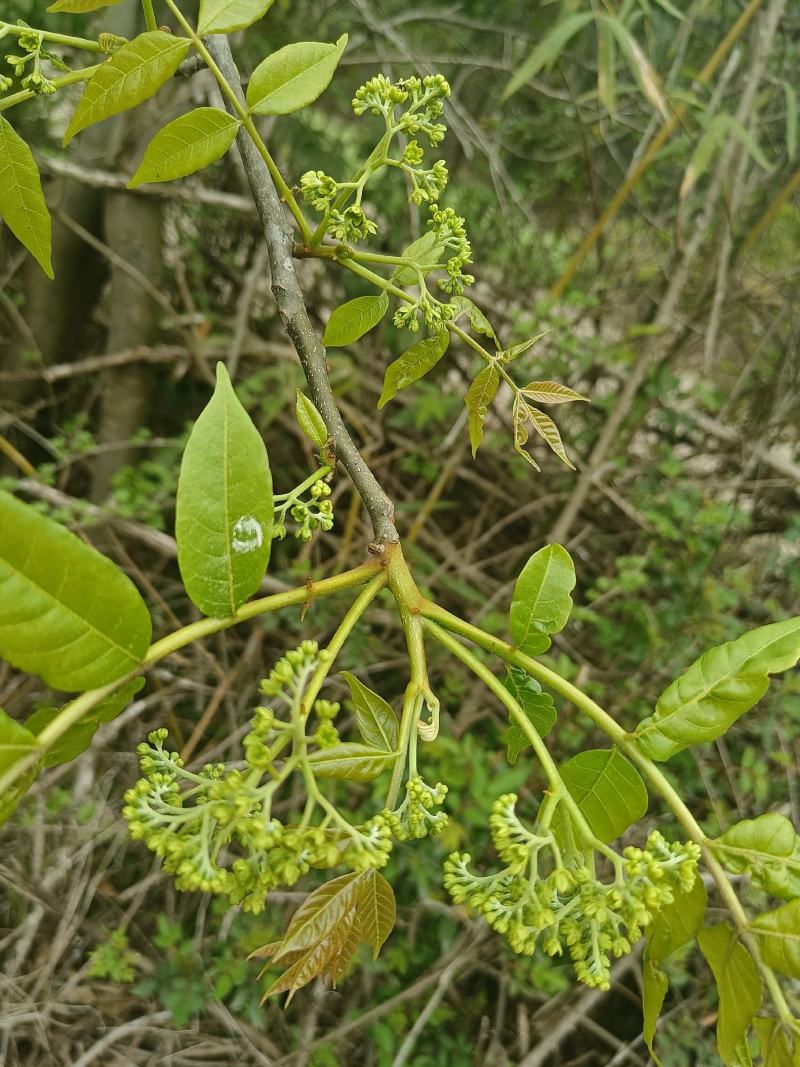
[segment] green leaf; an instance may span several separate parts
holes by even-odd
[[[264,442],[235,393],[223,363],[217,363],[215,392],[194,426],[183,455],[176,499],[176,535],[179,567],[188,594],[201,611],[213,617],[229,617],[258,588],[264,576],[270,555],[274,512],[271,475]]]
[[[445,327],[437,333],[418,341],[387,367],[382,390],[378,405],[379,410],[400,391],[421,378],[437,364],[448,349],[450,336],[448,331]]]
[[[795,1043],[795,1035],[783,1027],[779,1020],[769,1018],[757,1017],[754,1021],[754,1025],[759,1041],[763,1067],[797,1067],[800,1062],[800,1043]]]
[[[714,841],[715,850],[721,863],[729,870],[738,874],[748,872],[754,884],[768,893],[786,899],[800,896],[800,838],[790,820],[783,815],[768,813],[751,820],[744,820],[734,825]]]
[[[701,929],[697,936],[698,944],[711,969],[717,986],[719,998],[719,1012],[717,1026],[717,1041],[719,1053],[726,1067],[739,1067],[739,1046],[746,1038],[747,1031],[761,1002],[762,991],[758,970],[751,956],[739,942],[735,933],[726,923]]]
[[[252,75],[247,90],[247,102],[251,111],[257,114],[287,114],[303,108],[318,98],[329,85],[349,39],[345,33],[335,44],[315,42],[299,42],[286,46],[269,56],[257,66]]]
[[[397,752],[382,752],[369,745],[352,742],[345,742],[331,747],[317,750],[309,754],[308,761],[316,777],[357,781],[372,781],[392,766],[397,756]]]
[[[684,173],[679,192],[680,199],[685,199],[708,168],[718,149],[727,136],[730,129],[731,117],[725,114],[721,114],[713,117],[695,146]]]
[[[373,959],[377,959],[380,950],[394,927],[396,916],[396,907],[394,895],[391,885],[378,871],[372,869],[365,872],[361,895],[358,906],[358,913],[361,939],[371,947],[373,954]]]
[[[561,631],[567,623],[572,607],[571,592],[575,585],[575,572],[573,563],[566,549],[558,544],[548,545],[534,553],[526,563],[516,583],[512,599],[509,627],[512,640],[521,651],[533,656],[543,653],[550,647],[550,635]]]
[[[115,51],[88,81],[71,119],[63,141],[65,147],[76,134],[91,125],[135,106],[154,95],[161,86],[172,77],[189,49],[190,40],[159,30],[142,33]]]
[[[342,675],[348,684],[353,702],[357,727],[365,744],[384,752],[395,753],[398,747],[399,731],[397,716],[389,703],[366,686],[350,672],[342,671]]]
[[[644,1020],[643,1035],[653,1060],[660,1067],[660,1062],[653,1049],[656,1027],[668,988],[668,977],[658,966],[670,955],[694,939],[701,926],[707,905],[707,893],[702,879],[697,876],[690,891],[677,893],[672,902],[660,911],[646,931],[646,945],[643,958],[643,1014]]]
[[[320,448],[324,447],[328,440],[328,430],[321,415],[311,400],[304,395],[301,390],[296,389],[296,419],[303,433],[316,445]]]
[[[134,188],[144,183],[169,181],[192,174],[216,161],[229,149],[235,138],[240,122],[220,109],[212,107],[200,107],[170,122],[157,133],[147,147],[138,168],[128,184],[128,188]]]
[[[636,40],[621,20],[609,15],[600,15],[599,18],[603,20],[615,37],[621,52],[626,59],[630,69],[644,96],[667,120],[671,114],[661,88],[658,76]]]
[[[506,688],[516,700],[538,734],[543,738],[549,733],[557,718],[556,710],[551,696],[542,692],[541,686],[521,668],[510,666],[504,684]],[[520,727],[512,721],[507,732],[507,757],[510,764],[515,764],[520,752],[529,747],[529,742]]]
[[[80,14],[87,13],[117,4],[121,0],[56,0],[56,2],[50,5],[46,10],[51,13],[75,13]]]
[[[668,0],[655,0],[656,4],[673,17],[680,21],[685,21],[685,16]]]
[[[617,111],[616,102],[616,72],[614,36],[610,29],[602,20],[598,20],[596,28],[597,32],[597,59],[598,97],[612,119],[616,118]]]
[[[592,11],[572,15],[561,21],[550,33],[546,35],[512,77],[503,92],[501,100],[506,100],[545,68],[554,64],[569,41],[595,17]]]
[[[757,935],[763,960],[768,966],[782,974],[800,980],[800,899],[794,899],[774,910],[760,915],[751,923],[751,927]]]
[[[65,528],[4,492],[0,492],[0,602],[3,606],[0,618],[0,654],[17,668],[40,675],[50,687],[66,691],[81,691],[105,685],[140,665],[150,643],[151,623],[147,609],[133,582],[112,563]]]
[[[109,695],[90,711],[77,723],[68,729],[47,752],[44,758],[44,766],[56,766],[71,761],[89,747],[95,734],[101,725],[112,720],[129,704],[135,694],[145,685],[144,678],[134,678]],[[47,707],[43,707],[34,712],[25,722],[26,729],[37,735],[66,709]]]
[[[636,768],[615,749],[586,750],[569,759],[560,769],[562,779],[587,821],[594,834],[601,840],[607,843],[618,837],[631,825],[643,817],[649,804],[647,790]]]
[[[198,23],[198,34],[203,35],[215,33],[229,33],[235,30],[244,29],[263,17],[272,6],[273,0],[200,0]]]
[[[755,629],[734,640],[707,651],[664,691],[657,703],[654,715],[643,720],[636,732],[636,742],[641,751],[651,759],[662,762],[690,745],[711,741],[725,733],[729,726],[759,701],[768,688],[770,674],[782,672],[795,665],[800,657],[800,616],[795,618]]]
[[[786,111],[786,148],[788,160],[793,162],[797,155],[798,135],[798,100],[796,91],[790,83],[784,80],[780,82],[784,92]]]
[[[347,302],[334,310],[327,324],[322,343],[327,347],[345,347],[353,343],[377,325],[388,311],[389,303],[387,293],[383,292],[379,295],[359,297]]]
[[[29,756],[37,750],[37,742],[33,733],[8,715],[4,710],[0,707],[0,776],[21,759]],[[0,826],[6,821],[16,808],[38,773],[39,767],[37,764],[13,783],[11,787],[0,794]]]
[[[432,231],[428,231],[406,247],[401,254],[401,258],[411,261],[425,275],[429,274],[434,264],[438,263],[440,255],[445,251],[445,244]],[[416,270],[410,266],[402,266],[396,268],[392,276],[392,281],[399,286],[415,285],[418,281],[418,275]]]
[[[54,277],[51,259],[51,219],[42,189],[38,169],[30,149],[5,118],[0,115],[0,216],[22,245],[33,255],[48,277]]]
[[[451,297],[450,305],[456,309],[456,320],[465,313],[473,330],[484,335],[497,342],[496,334],[489,320],[482,310],[468,297],[461,295]]]
[[[465,399],[468,415],[468,430],[473,459],[483,439],[484,433],[484,422],[488,409],[498,390],[500,377],[498,369],[493,364],[486,367],[479,373],[471,384],[466,394]]]
[[[520,391],[527,397],[537,403],[559,404],[577,401],[584,401],[588,402],[588,398],[581,395],[564,385],[550,381],[532,381]]]

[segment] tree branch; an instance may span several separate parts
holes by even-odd
[[[266,166],[246,130],[240,129],[237,140],[245,171],[261,222],[271,267],[272,289],[283,324],[295,348],[307,380],[311,398],[324,420],[338,457],[348,472],[370,516],[376,544],[382,545],[400,540],[393,522],[393,505],[359,452],[344,423],[329,382],[325,350],[310,321],[293,263],[293,235],[281,201]],[[207,37],[206,47],[228,82],[244,102],[240,78],[226,36]]]

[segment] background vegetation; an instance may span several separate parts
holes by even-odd
[[[609,47],[592,22],[579,31],[504,102],[507,81],[560,19],[594,9],[589,1],[520,4],[510,0],[277,0],[264,28],[249,30],[242,68],[289,40],[351,38],[333,85],[314,107],[260,127],[281,168],[294,181],[311,166],[345,174],[371,145],[372,130],[352,120],[351,93],[372,73],[444,72],[453,86],[444,153],[452,176],[447,202],[467,218],[480,272],[472,297],[501,323],[503,345],[546,333],[521,360],[532,378],[554,378],[591,397],[592,405],[570,405],[559,420],[577,475],[543,450],[537,475],[512,452],[505,404],[492,409],[478,460],[470,458],[463,395],[478,366],[462,348],[380,413],[374,411],[386,365],[408,342],[389,327],[329,356],[333,383],[364,450],[392,495],[414,573],[437,598],[501,633],[514,578],[532,550],[551,538],[567,545],[578,567],[577,612],[550,654],[559,671],[599,695],[623,725],[635,725],[667,683],[704,648],[800,611],[800,355],[798,351],[798,66],[800,11],[786,0],[658,0],[596,5],[597,15],[613,15],[642,51]],[[389,871],[400,905],[400,926],[375,964],[367,962],[336,990],[309,986],[289,1007],[266,1003],[247,951],[273,938],[304,893],[276,893],[260,918],[226,911],[199,894],[179,895],[148,852],[130,840],[119,815],[122,793],[136,778],[135,745],[152,729],[165,724],[191,760],[234,759],[262,678],[278,654],[305,636],[330,636],[330,606],[322,601],[301,621],[292,610],[214,638],[171,659],[78,761],[42,775],[0,843],[0,1060],[12,1065],[283,1064],[439,1067],[644,1063],[636,954],[620,962],[609,994],[574,986],[566,963],[516,957],[445,895],[440,883],[440,858],[485,825],[487,797],[530,787],[530,763],[505,760],[505,715],[450,664],[439,682],[446,725],[427,755],[451,785],[449,830],[411,861],[398,849]],[[164,630],[193,612],[177,577],[171,515],[181,444],[208,394],[214,360],[222,358],[268,444],[278,492],[302,481],[312,460],[291,412],[301,373],[275,313],[259,228],[232,155],[197,181],[125,191],[126,179],[154,131],[192,103],[218,102],[203,72],[169,85],[153,103],[91,129],[65,153],[58,148],[68,107],[28,108],[14,118],[37,144],[55,222],[56,283],[49,283],[5,231],[0,236],[0,436],[8,484],[102,546],[144,589]],[[784,811],[800,825],[800,681],[796,673],[775,681],[759,709],[713,745],[685,752],[671,763],[689,805],[710,832],[766,810]],[[292,540],[276,545],[269,590],[361,560],[369,530],[358,498],[342,474],[334,487],[336,525],[300,548]],[[668,1067],[713,1064],[714,1007],[704,962],[671,963],[671,989],[660,1040]],[[403,690],[401,635],[388,611],[384,623],[348,645],[346,667],[392,700]],[[336,305],[365,290],[316,262],[304,262],[301,279],[320,327]],[[665,125],[675,127],[571,276],[570,258]],[[419,213],[388,182],[380,190],[381,231],[399,248],[420,233]],[[49,698],[39,681],[0,665],[0,704],[12,715]],[[586,721],[561,706],[558,746],[564,756],[592,741]],[[97,16],[97,28],[130,34],[139,8],[130,0]],[[42,22],[44,3],[11,0],[11,16]],[[67,32],[84,32],[73,16],[47,16]]]

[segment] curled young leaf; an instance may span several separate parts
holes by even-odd
[[[387,293],[383,292],[378,295],[359,297],[347,302],[334,310],[327,324],[323,338],[323,344],[327,347],[345,347],[352,344],[376,326],[385,315],[389,307],[389,302]]]
[[[303,108],[314,101],[328,88],[348,41],[346,33],[333,44],[314,42],[299,42],[285,46],[266,58],[254,70],[249,82],[247,92],[247,105],[254,114],[287,114]]]
[[[194,173],[216,161],[229,149],[236,135],[240,122],[220,109],[212,107],[200,107],[170,122],[157,133],[147,147],[138,168],[128,184],[128,188],[134,188],[142,184],[174,180]]]
[[[641,722],[636,732],[636,742],[641,751],[651,759],[663,761],[690,745],[710,741],[724,734],[731,724],[758,702],[768,689],[770,674],[782,672],[795,665],[800,657],[800,616],[785,621],[761,627],[706,652],[666,689],[657,702],[654,714]]]
[[[235,393],[223,363],[218,363],[215,392],[191,432],[182,460],[176,500],[176,534],[179,568],[190,599],[207,615],[220,618],[232,616],[238,607],[260,587],[270,556],[274,513],[271,475],[264,441]]]
[[[575,586],[575,569],[571,558],[564,547],[553,543],[544,547],[533,554],[526,563],[516,583],[511,604],[509,627],[512,639],[520,650],[532,656],[540,655],[550,647],[550,635],[561,631],[567,623],[572,607],[571,593]]]
[[[717,1043],[720,1056],[726,1067],[740,1067],[739,1050],[746,1037],[748,1029],[761,1003],[762,991],[758,969],[750,954],[740,942],[734,931],[725,923],[701,929],[697,936],[698,944],[712,971],[717,987],[719,999],[719,1010],[717,1026]]]
[[[51,218],[44,196],[38,169],[30,148],[4,117],[0,114],[0,217],[20,242],[34,257],[49,278],[54,277],[51,259]]]
[[[437,333],[418,341],[387,367],[380,399],[377,406],[380,409],[400,391],[421,378],[436,365],[445,353],[449,345],[449,331],[445,328]]]
[[[312,401],[303,394],[301,390],[296,389],[296,408],[295,413],[298,424],[305,435],[319,448],[323,448],[328,440],[328,432],[324,420]]]
[[[473,459],[483,439],[485,418],[489,407],[497,392],[500,380],[499,372],[494,364],[486,367],[479,373],[471,384],[466,394],[465,399],[468,415],[468,430]]]
[[[350,672],[342,671],[341,674],[348,684],[353,703],[357,727],[365,744],[383,752],[395,754],[398,746],[399,728],[396,714],[390,704],[366,686]]]
[[[138,105],[155,94],[162,85],[172,77],[189,49],[191,41],[158,29],[141,34],[114,51],[88,81],[73,114],[63,140],[65,147],[76,134],[93,124]]]
[[[0,601],[4,604],[0,621],[0,654],[19,669],[38,674],[53,688],[69,692],[87,690],[107,684],[139,666],[147,650],[151,635],[151,620],[145,604],[132,581],[109,560],[59,524],[6,493],[0,491]]]
[[[586,819],[593,833],[602,841],[607,843],[619,836],[631,825],[643,817],[647,810],[648,802],[647,790],[636,768],[616,749],[599,749],[580,752],[561,766],[560,773],[564,783]]]

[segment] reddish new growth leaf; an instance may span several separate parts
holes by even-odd
[[[371,869],[363,872],[348,873],[324,884],[310,894],[294,915],[282,940],[264,946],[251,954],[251,958],[264,958],[268,960],[264,970],[278,962],[288,967],[265,993],[264,999],[274,994],[289,991],[288,1004],[296,991],[316,977],[329,977],[334,985],[345,973],[358,945],[364,943],[370,944],[375,959],[395,923],[395,902],[391,885],[376,871]]]

